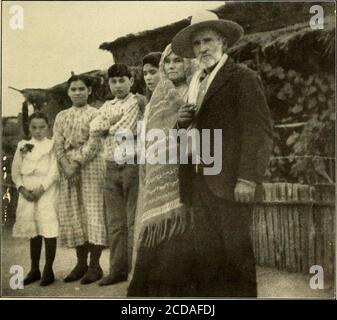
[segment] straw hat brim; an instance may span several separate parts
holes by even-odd
[[[172,49],[174,53],[182,57],[187,58],[195,58],[191,41],[192,34],[199,30],[203,28],[207,28],[214,29],[223,35],[227,40],[228,47],[232,46],[243,36],[244,32],[243,28],[238,24],[234,22],[229,20],[222,20],[215,20],[203,21],[189,26],[183,29],[173,38],[172,43]]]

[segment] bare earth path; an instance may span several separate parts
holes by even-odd
[[[29,269],[30,265],[29,252],[29,241],[24,239],[13,239],[11,236],[11,230],[9,226],[2,229],[2,290],[2,297],[57,297],[72,298],[76,297],[83,298],[125,298],[128,281],[105,287],[99,287],[97,283],[86,285],[80,285],[79,282],[71,283],[64,283],[62,280],[76,263],[75,253],[73,249],[70,249],[58,247],[54,268],[56,279],[55,283],[47,287],[41,288],[38,282],[30,285],[22,289],[14,290],[10,288],[9,281],[11,275],[9,270],[12,265],[19,265],[23,267],[26,273]],[[333,289],[315,290],[310,289],[309,284],[310,276],[285,272],[274,269],[262,267],[258,267],[257,271],[258,287],[258,296],[267,298],[280,297],[299,298],[312,297],[330,299],[333,297]],[[101,264],[105,274],[108,270],[108,263],[109,251],[104,249],[101,259]],[[44,250],[41,255],[41,271],[44,264]]]

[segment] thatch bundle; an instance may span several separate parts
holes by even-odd
[[[288,2],[285,4],[281,2],[226,2],[226,4],[211,11],[217,14],[219,18],[233,20],[237,22],[243,26],[247,35],[255,33],[260,33],[283,28],[300,23],[304,23],[308,24],[312,16],[310,9],[314,3],[296,2]],[[100,45],[100,49],[106,50],[111,52],[116,62],[120,62],[135,65],[140,65],[142,57],[150,51],[163,51],[167,44],[170,43],[175,34],[185,27],[189,25],[191,17],[187,18],[159,28],[126,35],[118,38],[113,41],[105,42]],[[326,3],[318,4],[323,8],[325,16],[334,15],[334,3]]]
[[[71,103],[67,94],[67,86],[66,82],[64,82],[47,89],[34,89],[28,88],[21,91],[27,101],[31,104],[37,109],[41,109],[45,107],[49,103],[52,101],[57,105],[60,105],[61,110]],[[93,88],[93,94],[91,98],[93,101],[100,100],[105,101],[106,92],[102,92],[102,85],[106,76],[106,72],[99,70],[94,70],[89,72],[83,73],[91,79]]]
[[[333,17],[327,19],[323,30],[312,30],[307,23],[297,24],[290,27],[265,32],[261,32],[247,35],[235,46],[228,51],[237,61],[244,62],[248,60],[255,60],[258,64],[263,61],[267,61],[274,65],[280,65],[287,69],[293,69],[303,74],[310,74],[322,70],[331,73],[334,71],[330,67],[334,65],[335,49],[335,26]],[[52,104],[56,109],[61,110],[68,107],[70,103],[69,99],[66,93],[66,84],[65,82],[48,89],[25,89],[21,91],[29,103],[33,104],[36,108],[40,109],[47,104]],[[100,69],[84,73],[93,80],[93,93],[91,97],[91,103],[98,107],[107,99],[111,98],[107,83],[107,72]],[[142,78],[142,73],[140,67],[133,67],[132,69],[136,79],[133,92],[144,93],[144,82]]]
[[[287,69],[293,69],[305,75],[311,74],[322,70],[332,74],[335,58],[335,20],[333,16],[325,18],[324,29],[314,30],[306,23],[297,24],[292,26],[276,30],[251,34],[246,36],[228,52],[235,58],[240,61],[255,59],[258,65],[263,61],[267,61],[274,65],[279,65]]]
[[[58,112],[71,106],[71,102],[67,94],[67,83],[64,82],[47,89],[33,89],[29,88],[21,90],[20,91],[23,95],[28,103],[33,105],[34,110],[40,110],[45,112],[48,114],[52,124]],[[98,108],[107,100],[113,98],[109,89],[108,83],[107,72],[106,70],[95,70],[81,74],[90,78],[92,85],[92,93],[89,99],[89,103],[93,106]],[[131,71],[135,79],[134,85],[132,88],[132,92],[136,93],[137,92],[143,94],[145,90],[145,87],[141,69],[136,67],[131,67]]]

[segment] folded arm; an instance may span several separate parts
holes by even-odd
[[[98,114],[91,122],[90,125],[90,136],[93,137],[101,137],[107,134],[111,126],[122,117],[122,115],[117,113],[116,110],[110,110],[109,105],[109,101],[108,101],[99,109]]]
[[[125,129],[131,130],[135,135],[136,133],[137,122],[139,118],[140,112],[137,100],[135,98],[135,101],[126,106],[124,110],[122,112],[122,116],[113,124],[112,125],[109,130],[109,135],[115,135],[117,131]]]

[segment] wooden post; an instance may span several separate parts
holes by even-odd
[[[28,120],[29,116],[28,111],[28,104],[27,100],[25,100],[22,105],[22,123],[23,131],[26,139],[29,135],[29,127]]]

